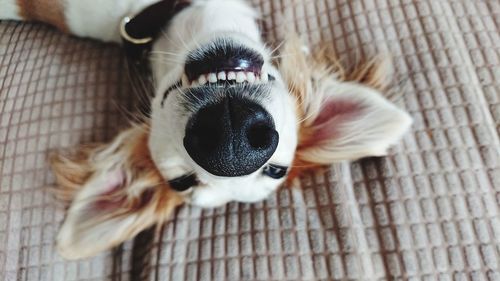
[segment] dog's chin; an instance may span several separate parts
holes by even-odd
[[[235,178],[223,179],[211,177],[204,177],[204,179],[210,181],[205,184],[197,186],[182,194],[188,204],[206,208],[218,207],[230,202],[253,203],[261,201],[270,196],[281,184],[283,180],[277,180],[263,176],[259,174],[254,174],[256,175],[246,178]]]

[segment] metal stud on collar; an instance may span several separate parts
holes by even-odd
[[[141,45],[150,43],[153,39],[153,37],[137,38],[135,38],[128,34],[127,29],[126,31],[126,26],[131,20],[131,16],[125,16],[122,20],[120,27],[120,33],[122,37],[122,38],[131,43],[137,45]]]

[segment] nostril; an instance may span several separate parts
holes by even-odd
[[[188,123],[186,131],[186,137],[189,142],[191,147],[195,148],[200,153],[210,153],[216,150],[222,141],[223,143],[224,133],[224,122],[223,117],[224,113],[222,105],[214,105],[200,110],[192,120]]]
[[[257,123],[250,127],[246,132],[246,136],[249,143],[252,148],[257,149],[265,149],[271,145],[273,128],[271,128],[268,124],[264,123]]]

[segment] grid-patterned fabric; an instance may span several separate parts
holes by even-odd
[[[54,239],[64,214],[63,208],[45,191],[54,181],[46,162],[47,151],[80,143],[108,140],[126,124],[142,95],[139,87],[132,87],[123,54],[118,47],[66,36],[42,25],[0,22],[0,280],[338,280],[500,280],[500,92],[500,1],[489,0],[254,0],[255,7],[261,11],[266,40],[277,45],[287,32],[295,29],[313,44],[323,42],[332,43],[346,63],[384,51],[394,56],[398,83],[403,93],[397,103],[410,112],[415,121],[413,129],[388,157],[364,159],[351,164],[345,163],[303,177],[297,187],[283,190],[266,201],[255,204],[232,204],[217,209],[181,208],[159,233],[147,231],[118,249],[91,259],[75,262],[63,261],[54,250]]]

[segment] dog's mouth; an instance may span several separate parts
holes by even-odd
[[[165,91],[161,104],[162,108],[169,93],[173,90],[177,89],[186,90],[190,88],[200,87],[204,86],[212,88],[227,88],[234,85],[263,85],[276,80],[275,76],[268,73],[265,69],[263,56],[257,52],[249,48],[226,41],[223,44],[216,40],[214,44],[202,47],[188,54],[185,64],[183,73],[180,79]]]
[[[275,79],[273,76],[268,74],[269,73],[261,72],[245,71],[245,69],[239,68],[231,69],[219,71],[219,70],[212,72],[207,73],[203,73],[193,79],[188,78],[190,77],[186,72],[182,79],[182,84],[184,87],[188,86],[193,87],[198,86],[202,86],[208,84],[215,84],[224,86],[228,84],[243,83],[247,83],[251,84],[256,83],[266,83]]]
[[[192,52],[188,56],[186,61],[184,74],[182,80],[182,85],[199,86],[207,84],[222,84],[224,85],[238,83],[267,83],[271,77],[263,70],[264,60],[262,56],[257,52],[249,48],[226,41],[220,42],[216,40],[215,44],[210,44]]]

